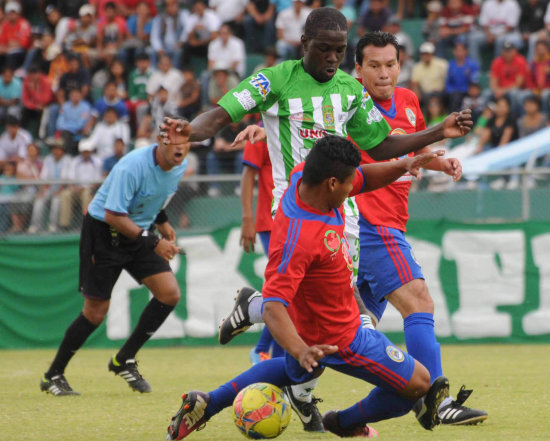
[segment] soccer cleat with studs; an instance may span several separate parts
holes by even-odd
[[[183,401],[181,406],[174,416],[172,417],[171,422],[167,429],[167,433],[166,440],[180,440],[186,437],[195,430],[201,430],[205,425],[207,421],[205,414],[205,410],[210,400],[209,394],[199,391],[192,391],[182,396]]]
[[[127,359],[123,364],[117,363],[115,356],[109,361],[108,368],[110,371],[124,379],[132,390],[144,393],[148,393],[152,391],[150,384],[145,380],[139,372],[137,366],[137,361],[134,359]]]
[[[322,399],[313,397],[310,402],[301,401],[295,397],[290,386],[283,387],[283,389],[293,409],[301,420],[304,430],[308,432],[324,432],[322,417],[317,407],[317,402],[322,402]]]
[[[436,378],[425,396],[418,400],[413,407],[417,419],[423,428],[427,430],[433,430],[433,428],[441,423],[441,421],[438,415],[438,410],[441,404],[449,395],[449,381],[444,375]]]
[[[442,425],[475,425],[484,421],[489,417],[486,411],[469,408],[463,405],[474,390],[467,390],[464,385],[463,385],[459,391],[456,400],[453,400],[448,404],[441,406],[439,410],[439,417]]]
[[[244,287],[239,290],[237,295],[235,298],[235,305],[229,316],[224,319],[220,325],[218,338],[220,344],[224,345],[230,342],[235,336],[244,332],[252,325],[248,311],[249,304],[254,298],[261,297],[261,293],[249,287]]]
[[[373,438],[378,437],[378,432],[374,429],[366,424],[357,426],[353,428],[342,428],[339,423],[338,416],[337,412],[332,410],[325,413],[322,419],[322,422],[325,429],[326,430],[340,437],[358,437]]]
[[[60,396],[81,395],[75,391],[71,388],[63,374],[59,374],[48,378],[45,374],[40,383],[40,390],[49,393],[55,396]]]

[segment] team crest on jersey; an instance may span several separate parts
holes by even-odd
[[[332,253],[336,253],[340,248],[342,242],[338,234],[333,230],[327,230],[325,234],[324,241],[324,243],[327,249]]]
[[[405,111],[407,117],[410,123],[413,127],[416,127],[416,114],[410,108],[406,108]]]
[[[398,363],[404,362],[405,358],[404,354],[401,350],[394,346],[390,345],[391,346],[387,346],[386,351],[387,355],[394,361]]]
[[[270,82],[268,78],[262,73],[258,73],[257,75],[251,78],[250,83],[254,88],[258,90],[259,93],[262,97],[263,101],[265,101],[267,96],[270,92]]]
[[[322,107],[323,117],[324,124],[327,129],[334,129],[334,128],[335,119],[333,111],[333,106],[331,105],[326,105]]]
[[[404,129],[400,128],[395,128],[389,133],[392,135],[406,135],[407,133]]]
[[[235,96],[243,108],[244,110],[248,111],[252,109],[257,105],[252,97],[250,90],[244,89],[243,91],[239,92],[233,92],[233,96]]]

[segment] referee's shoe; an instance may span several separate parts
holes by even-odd
[[[131,389],[143,393],[148,393],[152,391],[150,384],[142,377],[137,368],[137,361],[134,359],[128,359],[122,364],[117,361],[114,355],[109,362],[108,369],[121,377],[126,381]]]
[[[224,319],[221,324],[219,330],[219,343],[223,345],[228,343],[237,335],[244,332],[252,325],[248,310],[250,301],[257,297],[261,297],[261,293],[249,287],[244,287],[239,290],[237,295],[235,298],[235,305],[229,316]]]

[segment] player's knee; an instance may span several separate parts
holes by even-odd
[[[100,325],[103,321],[107,313],[108,309],[108,304],[107,302],[104,304],[85,305],[83,309],[83,314],[86,319],[91,323],[96,326]]]
[[[407,386],[403,392],[404,395],[408,398],[415,401],[423,396],[427,393],[429,389],[431,384],[430,375],[428,371],[422,364],[415,360],[415,368],[412,376]]]
[[[165,286],[162,290],[156,293],[153,293],[157,299],[159,301],[163,303],[171,306],[175,306],[180,301],[181,295],[178,284],[174,283],[169,286]]]

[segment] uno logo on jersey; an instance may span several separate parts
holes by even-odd
[[[389,133],[392,135],[406,135],[407,133],[404,129],[400,128],[395,128]]]
[[[413,127],[416,127],[416,114],[410,108],[406,108],[405,111],[407,117],[410,123]]]
[[[324,243],[327,249],[332,253],[336,253],[340,248],[342,242],[338,234],[333,230],[327,230],[324,237]]]
[[[390,359],[394,361],[395,362],[400,363],[404,361],[405,359],[404,353],[399,349],[396,347],[391,345],[386,347],[386,352]]]
[[[331,105],[326,105],[322,107],[323,117],[323,119],[325,127],[330,129],[334,129],[335,118],[334,115],[333,110],[333,106]]]
[[[259,93],[262,97],[263,101],[265,101],[267,96],[270,92],[270,82],[266,76],[262,73],[258,73],[257,75],[251,78],[250,83],[254,88],[258,90]]]
[[[239,92],[233,92],[233,96],[236,98],[243,108],[244,110],[248,111],[252,109],[257,105],[252,97],[250,90],[244,89],[243,91]]]
[[[299,130],[299,134],[301,138],[306,139],[319,139],[324,137],[328,135],[328,132],[322,129],[308,129],[300,128]]]

